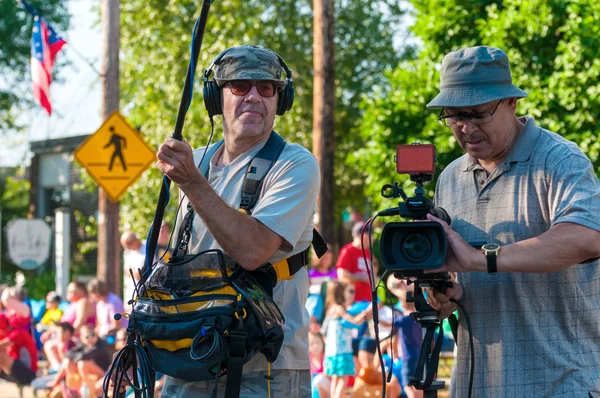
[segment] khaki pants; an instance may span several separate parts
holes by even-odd
[[[272,380],[270,384],[270,393],[272,398],[282,397],[289,398],[311,398],[311,379],[309,370],[275,370],[271,372]],[[209,397],[212,390],[215,385],[214,381],[188,383],[168,377],[162,392],[161,398],[196,398]],[[268,372],[245,372],[242,377],[242,381],[240,393],[240,397],[249,398],[268,398],[268,392],[267,381],[265,378]],[[217,382],[217,397],[223,397],[225,392],[226,384],[226,377],[224,377]]]

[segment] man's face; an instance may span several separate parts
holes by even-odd
[[[80,337],[81,343],[87,347],[92,347],[97,343],[98,339],[98,338],[93,329],[89,328],[86,327],[81,329]]]
[[[76,285],[75,285],[71,283],[71,284],[68,285],[66,292],[66,298],[69,302],[73,302],[73,301],[78,299],[78,293]]]
[[[229,135],[235,140],[255,140],[260,141],[260,138],[269,135],[273,127],[277,104],[278,95],[277,88],[273,82],[264,80],[241,80],[225,84],[222,89],[223,97],[223,121],[225,133]],[[247,83],[252,82],[252,85],[249,90],[245,95],[237,95],[233,93],[243,92],[243,90],[237,90],[235,85],[240,82]],[[275,92],[272,97],[268,97],[261,95],[260,91],[264,93],[270,90]]]
[[[96,303],[98,303],[101,299],[101,297],[99,295],[92,292],[90,292],[89,295],[90,299]]]
[[[517,134],[514,130],[512,123],[516,106],[516,99],[505,99],[500,102],[496,101],[473,107],[463,108],[445,108],[443,112],[444,116],[459,114],[478,115],[478,117],[483,117],[490,118],[490,113],[494,112],[490,122],[483,124],[477,124],[464,117],[459,121],[455,123],[451,123],[450,127],[455,137],[462,148],[472,157],[480,160],[491,161],[504,159],[509,153]]]
[[[46,301],[46,308],[49,309],[54,309],[58,308],[59,304],[59,302],[57,301]]]

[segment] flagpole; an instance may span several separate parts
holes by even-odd
[[[77,55],[100,77],[104,77],[104,75],[94,67],[94,65],[88,60],[78,51],[69,43],[67,41],[67,44],[72,51]]]

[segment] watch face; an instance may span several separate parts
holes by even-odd
[[[489,251],[495,251],[499,249],[500,247],[500,246],[496,244],[492,244],[491,243],[487,244],[486,243],[483,247],[482,245],[482,250]]]

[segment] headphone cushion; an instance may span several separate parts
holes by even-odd
[[[205,106],[210,117],[222,114],[221,93],[221,89],[217,85],[215,81],[205,81],[203,91]]]
[[[284,114],[286,111],[290,110],[293,103],[294,97],[294,90],[292,84],[289,82],[287,83],[283,91],[279,94],[278,103],[276,114],[280,116]]]

